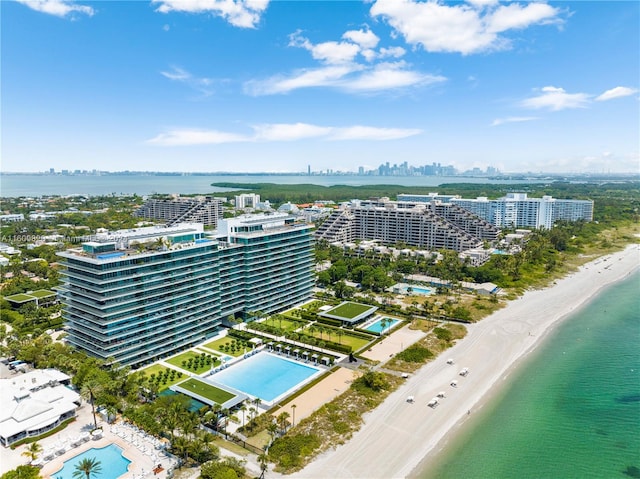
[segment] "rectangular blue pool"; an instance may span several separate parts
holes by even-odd
[[[387,332],[396,324],[401,320],[390,318],[381,318],[368,326],[364,328],[365,330],[380,334],[381,334],[383,329],[382,326],[382,320],[385,319],[386,321],[384,328],[384,331]]]
[[[320,369],[265,352],[261,352],[255,355],[231,365],[227,368],[208,377],[208,379],[266,401],[270,402],[309,379],[320,371]]]

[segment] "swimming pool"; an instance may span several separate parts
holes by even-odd
[[[53,477],[57,479],[74,479],[73,474],[76,470],[76,465],[84,459],[95,459],[100,462],[101,472],[97,477],[101,479],[115,479],[123,475],[128,472],[128,467],[131,462],[122,455],[122,449],[113,443],[102,448],[92,448],[68,460],[63,462],[63,468],[51,475]]]
[[[386,321],[384,328],[384,331],[387,332],[391,329],[391,327],[398,323],[399,321],[398,319],[388,318],[381,318],[370,325],[364,328],[365,330],[373,332],[380,334],[382,333],[382,320],[385,319]]]
[[[410,285],[404,288],[404,290],[409,294],[415,294],[428,295],[432,293],[432,290],[430,289],[417,286]],[[411,288],[411,293],[409,293],[408,288]]]
[[[208,378],[213,381],[240,391],[268,402],[272,401],[318,373],[320,369],[265,352],[261,352],[232,365],[228,368],[216,373]]]

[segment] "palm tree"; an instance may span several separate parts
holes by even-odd
[[[26,450],[22,452],[22,455],[29,458],[30,462],[31,461],[35,460],[38,456],[38,455],[42,450],[42,446],[37,442],[33,442],[28,446]]]
[[[291,405],[292,413],[292,427],[295,427],[295,411],[297,407],[296,403]]]
[[[247,410],[247,406],[243,404],[240,409],[242,413],[243,417],[243,421],[242,426],[244,431],[245,423],[245,414]]]
[[[266,454],[262,454],[258,457],[261,470],[261,474],[258,479],[264,479],[266,470],[267,470],[268,466],[268,458]]]
[[[72,477],[82,479],[84,476],[84,479],[90,479],[101,473],[101,462],[94,458],[84,458],[75,466],[75,470]]]
[[[277,420],[280,424],[282,432],[285,433],[287,428],[288,423],[288,419],[290,415],[286,411],[281,413],[277,416]]]
[[[381,335],[384,335],[384,331],[387,324],[387,320],[388,319],[384,318],[381,321]]]
[[[100,392],[101,388],[101,384],[95,380],[91,379],[82,385],[81,392],[82,396],[89,399],[92,408],[92,412],[94,421],[94,426],[96,430],[98,427],[95,409],[95,405],[96,395]]]
[[[269,445],[271,445],[275,439],[276,435],[277,435],[278,427],[276,423],[275,422],[271,422],[267,427],[267,431],[269,434],[271,438]]]

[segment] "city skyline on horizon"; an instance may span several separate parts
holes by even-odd
[[[3,121],[2,164],[3,172],[41,172],[50,168],[74,170],[183,172],[302,173],[312,164],[314,171],[358,172],[359,166],[371,171],[381,164],[451,165],[460,171],[491,167],[506,173],[634,173],[640,171],[640,113],[637,46],[639,38],[640,5],[636,2],[515,2],[507,4],[491,0],[472,0],[456,3],[408,0],[360,2],[188,1],[162,0],[116,3],[62,0],[17,0],[2,3],[3,55],[2,110]]]

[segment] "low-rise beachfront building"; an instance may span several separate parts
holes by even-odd
[[[56,427],[66,420],[75,416],[77,409],[80,405],[81,401],[80,395],[68,387],[71,377],[55,369],[45,369],[32,371],[6,379],[0,379],[0,442],[6,447],[11,445],[22,439],[41,435]]]
[[[0,223],[4,223],[15,222],[24,221],[25,217],[24,218],[24,214],[2,214],[4,215],[0,215]]]
[[[195,345],[217,334],[227,318],[248,319],[256,311],[271,313],[289,308],[310,298],[314,282],[313,273],[312,242],[309,225],[296,223],[286,213],[237,217],[220,221],[218,231],[206,236],[202,224],[182,224],[171,227],[149,227],[120,231],[97,237],[80,248],[59,253],[66,268],[62,273],[64,278],[60,291],[68,343],[96,357],[124,365],[140,366]]]

